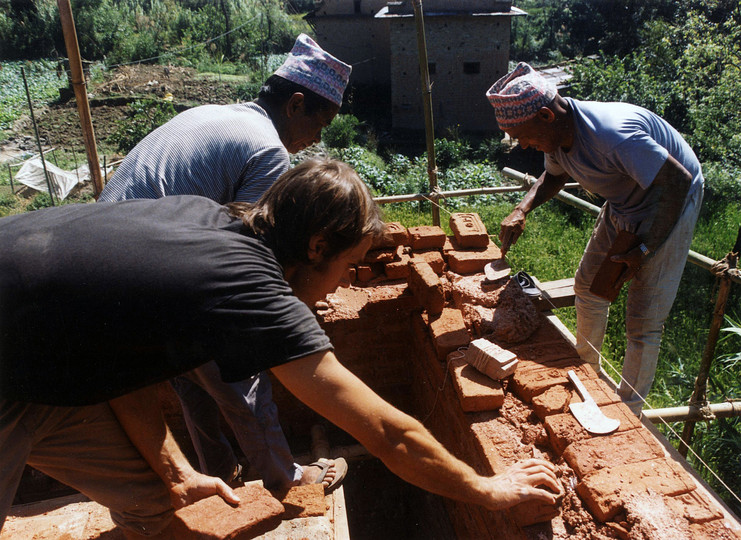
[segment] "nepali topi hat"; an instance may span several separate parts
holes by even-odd
[[[351,70],[351,66],[341,61],[325,51],[313,40],[307,35],[302,33],[298,36],[292,49],[285,61],[274,74],[304,87],[325,98],[341,107],[343,94],[348,83]]]
[[[495,114],[500,128],[504,130],[520,125],[534,117],[541,108],[550,104],[557,94],[557,87],[526,63],[520,62],[513,71],[499,79],[487,92],[487,98],[495,110]]]

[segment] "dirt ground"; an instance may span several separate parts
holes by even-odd
[[[118,157],[107,143],[107,139],[127,116],[130,102],[145,97],[155,97],[164,98],[168,93],[172,95],[174,107],[179,111],[193,106],[210,103],[222,104],[237,102],[237,83],[218,80],[218,76],[205,77],[188,68],[158,65],[133,65],[120,67],[106,73],[104,81],[96,84],[88,83],[88,97],[98,150],[101,160],[105,154],[109,163]],[[84,161],[84,144],[76,101],[71,99],[64,102],[60,101],[34,111],[43,146],[76,152],[80,161]],[[8,140],[0,144],[0,163],[26,152],[37,152],[37,145],[30,116],[18,121]]]

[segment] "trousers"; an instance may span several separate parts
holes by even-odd
[[[185,421],[197,455],[202,473],[219,477],[228,482],[239,461],[219,425],[219,410],[231,428],[242,452],[262,478],[266,489],[280,489],[291,485],[301,479],[304,470],[294,460],[285,436],[279,423],[277,407],[272,398],[272,387],[268,374],[262,372],[246,380],[234,383],[223,382],[217,363],[212,361],[173,379],[171,383],[179,398],[183,408]]]
[[[62,407],[23,403],[0,399],[0,530],[7,516],[26,464],[76,489],[91,499],[108,508],[114,523],[123,528],[142,535],[156,535],[170,523],[174,511],[167,488],[133,445],[107,403],[81,407]]]
[[[626,310],[626,349],[618,394],[634,413],[639,413],[652,385],[656,369],[663,327],[677,293],[702,201],[703,189],[699,186],[687,195],[681,216],[664,243],[653,253],[629,283]],[[577,320],[577,351],[582,359],[598,368],[608,317],[610,302],[592,294],[589,288],[596,273],[618,233],[618,219],[611,213],[609,204],[604,204],[577,271],[574,285]],[[640,235],[640,227],[635,231]]]

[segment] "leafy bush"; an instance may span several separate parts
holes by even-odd
[[[358,133],[357,129],[360,124],[358,118],[352,115],[337,115],[329,126],[325,127],[322,132],[322,139],[327,147],[339,149],[347,148],[357,141],[358,137]]]
[[[26,208],[28,211],[32,211],[53,206],[51,196],[47,193],[42,192],[35,196],[33,200],[28,205]]]
[[[111,143],[117,145],[118,150],[123,153],[127,153],[149,133],[175,116],[176,112],[171,102],[157,99],[146,99],[133,102],[130,106],[131,110],[128,121],[123,122],[118,128],[108,139]]]
[[[439,167],[444,169],[460,165],[462,161],[470,157],[471,150],[470,146],[467,142],[459,140],[441,139],[436,139],[434,143],[436,163]]]

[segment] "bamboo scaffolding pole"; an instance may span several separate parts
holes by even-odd
[[[431,208],[433,225],[440,226],[440,214],[437,202],[439,197],[438,190],[436,161],[434,143],[434,126],[432,106],[432,91],[430,81],[422,4],[421,0],[413,0],[414,16],[415,17],[419,64],[422,92],[428,162],[428,173],[431,199],[433,203]]]
[[[12,193],[15,194],[15,191],[13,179],[11,167],[9,163],[7,164],[9,179],[11,190]]]
[[[30,114],[35,134],[37,144],[48,190],[52,206],[55,206],[54,198],[56,194],[52,184],[50,180],[47,168],[35,118],[33,106],[28,86],[24,68],[21,66],[21,72],[29,107]]]
[[[741,401],[728,401],[728,402],[708,404],[707,409],[712,413],[712,417],[703,414],[696,409],[690,406],[684,406],[643,410],[641,415],[655,424],[666,422],[693,422],[710,421],[716,418],[724,418],[741,416]]]
[[[693,392],[689,402],[689,408],[696,414],[703,418],[714,419],[714,414],[708,405],[707,394],[707,383],[722,323],[724,318],[727,301],[730,294],[731,284],[730,274],[727,269],[719,273],[720,284],[707,340],[696,379]],[[688,450],[693,438],[696,421],[690,420],[684,424],[680,445],[678,450],[682,456],[686,458]],[[741,228],[740,226],[734,249],[726,256],[726,261],[737,260],[741,248]]]
[[[87,94],[87,89],[71,7],[69,0],[57,0],[58,7],[70,66],[71,78],[76,100],[87,157],[89,170],[92,181],[96,200],[103,188],[103,183],[100,168],[95,137]]]

